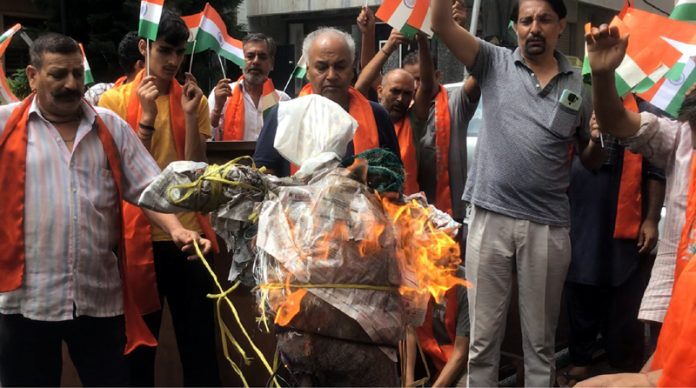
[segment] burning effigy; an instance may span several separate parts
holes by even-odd
[[[448,215],[429,205],[422,194],[405,197],[399,193],[403,180],[403,169],[397,156],[385,150],[371,150],[356,156],[351,166],[342,166],[340,150],[344,150],[355,129],[352,119],[337,105],[319,96],[311,96],[298,103],[309,114],[294,123],[307,122],[313,129],[327,128],[327,123],[317,123],[312,110],[322,110],[321,120],[346,123],[341,131],[302,155],[283,155],[303,168],[291,177],[279,178],[257,169],[250,160],[235,160],[221,166],[190,162],[176,162],[167,167],[142,195],[141,205],[161,212],[194,211],[211,212],[214,228],[234,255],[228,280],[255,287],[261,326],[268,330],[274,325],[281,359],[300,384],[341,385],[398,385],[397,353],[406,325],[421,326],[430,297],[440,300],[449,288],[466,282],[455,275],[459,260],[459,245],[454,238],[460,226]]]

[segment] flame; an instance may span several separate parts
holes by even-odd
[[[298,289],[287,296],[284,301],[281,302],[277,310],[277,313],[275,319],[275,323],[281,326],[287,326],[295,316],[300,312],[301,302],[308,290],[304,289]]]
[[[460,261],[460,248],[458,242],[444,230],[437,229],[431,221],[433,210],[415,200],[402,204],[396,203],[386,197],[381,197],[382,205],[392,222],[401,248],[400,261],[400,268],[404,271],[412,273],[415,278],[407,284],[403,284],[400,290],[402,295],[411,294],[422,296],[429,294],[439,303],[451,287],[458,285],[469,286],[468,282],[455,275]]]

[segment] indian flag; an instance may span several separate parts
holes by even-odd
[[[87,85],[94,83],[94,79],[88,62],[86,56],[85,51],[82,44],[80,42],[79,45],[82,55],[83,59],[84,75],[84,84]]]
[[[11,41],[13,35],[22,28],[20,24],[16,24],[11,28],[0,35],[0,104],[5,104],[18,101],[18,98],[13,93],[8,85],[4,69],[2,58]]]
[[[399,31],[406,36],[412,38],[419,30],[430,36],[434,35],[431,28],[431,17],[430,0],[385,0],[376,13],[375,16]]]
[[[675,5],[674,9],[670,15],[670,18],[673,19],[685,21],[696,21],[696,0],[678,0]]]
[[[196,39],[200,25],[201,20],[203,16],[203,11],[192,15],[182,16],[182,20],[184,21],[187,26],[189,30],[189,37],[187,41],[186,54],[193,54],[194,44],[193,44]],[[206,50],[206,48],[201,46],[196,45],[195,49],[197,54],[198,53]]]
[[[21,24],[15,24],[15,25],[1,35],[0,36],[0,50],[4,53],[5,49],[9,44],[11,40],[11,37],[22,28]]]
[[[163,9],[164,0],[141,0],[139,27],[138,32],[139,36],[143,37],[154,42],[157,38],[157,35],[159,23]]]
[[[293,72],[293,76],[296,78],[302,79],[306,76],[307,70],[307,62],[306,58],[303,54],[298,61],[296,66]]]
[[[240,67],[244,67],[244,57],[242,49],[242,42],[229,36],[224,21],[216,10],[208,4],[206,4],[195,38],[196,42],[195,52],[198,52],[209,49],[214,51],[223,57],[235,63]]]
[[[693,52],[689,52],[688,45],[683,44],[679,46],[684,55],[679,60],[669,73],[651,89],[646,91],[640,95],[640,97],[675,117],[677,116],[685,97],[686,92],[696,81],[696,62],[692,59]],[[673,11],[670,15],[671,19],[686,21],[696,21],[696,0],[678,0]],[[673,43],[669,39],[668,42]]]

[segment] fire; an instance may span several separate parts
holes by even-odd
[[[385,197],[381,197],[382,205],[392,222],[397,236],[397,240],[401,245],[399,251],[399,262],[402,274],[412,273],[415,278],[403,281],[400,291],[403,295],[413,294],[417,297],[423,297],[429,294],[439,303],[450,288],[457,285],[469,286],[468,282],[456,276],[457,267],[460,262],[460,250],[458,242],[444,230],[436,228],[432,221],[433,210],[415,200],[402,204],[396,203]]]

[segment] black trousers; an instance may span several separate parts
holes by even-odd
[[[123,316],[100,318],[82,316],[72,320],[53,322],[31,320],[19,315],[0,315],[0,385],[8,387],[13,386],[59,386],[61,381],[62,363],[62,341],[66,342],[70,356],[84,386],[124,386],[129,384],[129,368],[123,353],[125,346],[125,326]]]
[[[186,255],[172,242],[152,242],[160,302],[167,301],[170,308],[178,349],[183,370],[183,385],[188,386],[221,386],[217,364],[214,309],[214,301],[205,296],[214,291],[214,285],[203,264],[198,261],[189,261]],[[156,348],[141,346],[127,356],[131,369],[132,386],[154,386],[154,371]],[[158,338],[163,313],[159,311],[143,317],[154,336]]]
[[[644,324],[636,318],[649,277],[652,261],[648,258],[642,258],[643,262],[625,282],[617,287],[601,286],[592,286],[569,282],[566,283],[565,289],[570,332],[569,339],[569,351],[573,365],[586,366],[591,363],[594,350],[597,345],[597,336],[601,333],[609,363],[612,367],[622,371],[631,372],[639,371],[644,361]]]

